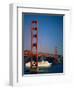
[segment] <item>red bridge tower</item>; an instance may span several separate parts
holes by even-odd
[[[58,62],[58,55],[57,46],[54,51],[54,63],[57,64]]]
[[[37,70],[38,66],[38,21],[37,20],[33,20],[32,22],[31,35],[31,50],[32,54],[31,61],[31,68],[35,66]],[[33,58],[34,54],[36,58],[36,62],[33,62]]]

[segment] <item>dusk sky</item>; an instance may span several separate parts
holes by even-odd
[[[54,15],[42,14],[30,14],[32,13],[24,14],[23,12],[23,19],[22,17],[23,23],[23,33],[24,37],[23,41],[24,40],[23,42],[24,46],[24,50],[31,50],[31,26],[32,20],[37,20],[38,22],[38,52],[53,53],[54,53],[55,46],[56,48],[57,46],[58,54],[63,55],[63,16],[58,15]]]

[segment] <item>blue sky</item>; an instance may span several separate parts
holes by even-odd
[[[56,46],[58,50],[58,54],[63,55],[63,16],[59,15],[55,15],[41,14],[34,14],[30,13],[29,15],[29,13],[25,14],[23,12],[23,30],[24,40],[23,38],[24,42],[23,40],[24,44],[24,50],[31,50],[31,24],[32,20],[38,20],[38,52],[53,53],[54,53],[54,50]]]

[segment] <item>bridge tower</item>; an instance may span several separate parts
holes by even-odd
[[[31,61],[31,68],[35,66],[37,70],[38,66],[38,21],[37,20],[33,20],[32,22],[31,31],[31,50],[32,54]],[[36,61],[34,63],[33,60],[34,55],[36,57]]]
[[[58,62],[58,55],[57,46],[54,51],[54,63],[57,64]]]

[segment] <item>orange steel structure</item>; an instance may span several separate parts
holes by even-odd
[[[31,69],[33,66],[33,62],[32,64],[34,54],[36,56],[36,60],[35,65],[37,69],[38,65],[38,21],[37,20],[33,20],[32,22],[31,31],[31,53],[32,51],[31,60]]]
[[[31,56],[31,60],[30,65],[31,63],[31,69],[33,66],[37,66],[35,67],[38,68],[38,21],[37,20],[33,20],[31,23],[31,50],[30,54]],[[54,51],[54,63],[57,64],[58,62],[58,57],[57,46]],[[34,55],[36,57],[36,61],[34,63],[33,60]]]
[[[35,56],[37,55],[35,54],[33,55],[31,51],[27,50],[24,51],[24,56],[30,56],[28,57]],[[38,53],[38,56],[43,56],[47,57],[54,56],[52,53],[52,55],[48,53]]]
[[[54,51],[54,63],[57,64],[58,62],[58,55],[57,46]]]

